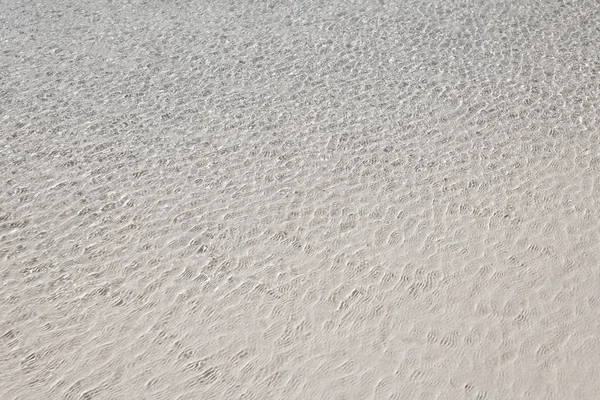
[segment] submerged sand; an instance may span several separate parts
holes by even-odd
[[[600,75],[600,8],[595,1],[332,1],[17,1],[1,0],[0,17],[0,399],[600,399]]]

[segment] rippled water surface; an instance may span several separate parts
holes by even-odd
[[[320,1],[0,1],[0,399],[600,399],[600,5],[594,1]]]

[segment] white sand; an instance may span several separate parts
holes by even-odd
[[[600,399],[600,8],[596,1],[409,1],[397,2],[183,1],[0,1],[0,399]]]

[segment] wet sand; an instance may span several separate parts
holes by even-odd
[[[600,9],[594,1],[413,1],[397,2],[181,1],[2,1],[0,12],[0,399],[600,399],[600,64],[598,60]]]

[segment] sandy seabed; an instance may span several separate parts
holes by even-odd
[[[0,399],[600,399],[600,5],[595,1],[218,1],[0,1]]]

